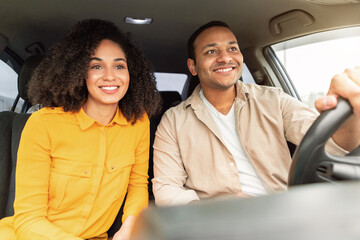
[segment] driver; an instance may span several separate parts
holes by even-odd
[[[215,21],[203,25],[193,33],[188,42],[188,57],[187,64],[192,76],[198,76],[200,83],[188,99],[165,113],[158,127],[154,144],[154,170],[153,189],[157,205],[172,205],[185,204],[205,198],[232,196],[258,196],[286,190],[291,158],[286,141],[298,144],[318,114],[306,105],[276,88],[243,83],[239,80],[243,70],[243,58],[234,34],[224,22]],[[348,99],[354,110],[354,114],[332,137],[326,145],[326,150],[333,154],[344,154],[358,146],[360,141],[360,66],[333,77],[328,94],[315,102],[316,109],[320,112],[336,107],[338,95]]]

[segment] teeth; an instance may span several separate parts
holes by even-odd
[[[118,88],[117,86],[109,87],[104,86],[100,87],[101,89],[108,90],[114,90]]]
[[[234,68],[226,68],[224,69],[218,69],[214,71],[216,72],[227,72],[232,70]]]

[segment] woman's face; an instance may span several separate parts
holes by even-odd
[[[85,104],[89,107],[99,107],[112,105],[117,106],[119,101],[124,97],[128,89],[130,78],[125,54],[118,44],[110,40],[104,39],[95,50],[94,55],[91,56],[86,82],[88,93],[88,98]]]

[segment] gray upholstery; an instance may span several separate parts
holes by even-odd
[[[11,167],[11,141],[10,141],[12,133],[12,125],[13,119],[16,113],[8,111],[4,112],[0,112],[0,218],[5,217],[6,207],[8,199],[9,187],[10,183]]]
[[[4,112],[0,112],[0,195],[0,218],[7,216],[13,215],[14,211],[13,208],[13,204],[15,192],[15,173],[18,147],[22,130],[29,116],[28,114],[21,114],[10,111],[6,111]],[[18,77],[18,95],[28,103],[27,88],[28,83],[35,69],[43,58],[42,56],[30,56],[24,63]],[[24,104],[28,106],[31,104]],[[17,101],[13,104],[16,105]]]
[[[35,68],[39,65],[43,58],[43,56],[41,55],[33,55],[26,59],[24,63],[18,76],[18,91],[20,95],[20,96],[23,100],[28,101],[27,86],[34,72]]]
[[[13,204],[15,196],[15,175],[16,169],[17,155],[21,134],[27,120],[29,118],[30,114],[16,114],[14,117],[12,126],[11,147],[11,169],[10,182],[6,212],[6,216],[10,216],[14,214]]]

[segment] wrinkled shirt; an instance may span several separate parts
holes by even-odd
[[[242,191],[242,187],[238,174],[238,170],[233,156],[226,147],[219,131],[209,111],[199,96],[200,84],[188,99],[177,106],[170,109],[165,113],[157,129],[154,145],[154,171],[153,188],[156,204],[163,205],[169,205],[186,204],[192,201],[207,198],[233,196]],[[287,145],[287,141],[298,145],[308,129],[319,114],[306,105],[285,93],[281,89],[253,84],[245,84],[239,81],[236,85],[235,111],[236,119],[236,128],[244,150],[251,162],[257,175],[268,193],[283,191],[287,189],[288,174],[291,163],[291,156]],[[340,153],[345,154],[343,150],[330,140],[326,149],[331,153]]]
[[[118,109],[116,115],[110,123],[104,126],[87,116],[82,108],[78,113],[65,112],[60,108],[43,108],[30,116],[23,131],[19,147],[16,174],[16,190],[14,208],[15,212],[14,225],[18,239],[85,239],[99,236],[107,238],[106,232],[112,224],[121,206],[126,193],[127,195],[124,211],[123,221],[130,215],[136,215],[147,205],[148,199],[147,177],[149,146],[149,121],[146,115],[134,125],[127,121]]]

